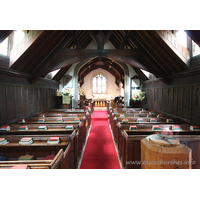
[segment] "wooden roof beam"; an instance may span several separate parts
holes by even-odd
[[[81,46],[76,35],[74,30],[70,31],[69,32],[73,38],[75,43],[77,47],[77,49],[81,49]]]
[[[57,74],[53,77],[53,80],[60,81],[60,80],[66,73],[70,68],[72,65],[68,65],[70,66],[67,66],[59,70]]]
[[[121,44],[119,49],[123,49],[127,42],[129,37],[130,37],[130,36],[132,32],[133,31],[126,31],[126,35]]]

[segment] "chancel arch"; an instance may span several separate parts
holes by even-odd
[[[73,78],[73,102],[72,106],[75,108],[78,107],[78,76],[79,72],[82,67],[93,59],[95,58],[93,56],[92,58],[79,62],[74,69]],[[112,59],[110,60],[112,60],[121,66],[124,70],[124,74],[125,78],[124,83],[124,105],[125,107],[129,106],[130,87],[130,82],[129,71],[128,66],[124,63],[118,62],[120,61],[116,61]]]

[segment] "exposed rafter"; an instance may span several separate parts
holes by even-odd
[[[16,60],[11,67],[12,69],[30,74],[30,82],[35,83],[39,77],[45,77],[48,73],[57,69],[61,69],[57,75],[54,78],[58,81],[67,71],[68,67],[75,63],[82,61],[89,58],[94,58],[90,64],[86,64],[80,71],[81,77],[82,80],[84,73],[92,69],[85,69],[91,67],[95,67],[97,60],[101,60],[104,64],[104,67],[111,71],[116,77],[114,78],[118,79],[118,74],[122,74],[123,69],[114,62],[111,64],[111,60],[128,64],[135,68],[141,76],[145,79],[144,75],[140,73],[142,69],[154,74],[157,78],[161,78],[162,82],[169,84],[169,76],[173,76],[174,74],[179,73],[188,69],[187,60],[185,62],[177,53],[178,50],[164,37],[166,32],[150,30],[149,31],[143,30],[109,30],[103,30],[104,38],[100,41],[97,36],[100,30],[65,30],[49,31],[47,30],[42,32],[42,33],[29,48],[25,51],[23,55]],[[190,34],[191,38],[198,44],[200,36],[199,31],[185,31]],[[104,49],[105,44],[108,39],[116,49]],[[96,49],[86,49],[93,39],[97,44]],[[167,31],[169,38],[173,38],[174,36],[171,31]],[[0,40],[4,32],[0,31]]]

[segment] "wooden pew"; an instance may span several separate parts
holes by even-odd
[[[18,135],[22,135],[26,136],[31,134],[32,135],[38,135],[42,134],[45,135],[60,136],[66,136],[71,143],[71,149],[73,156],[73,166],[70,167],[75,168],[77,168],[78,164],[78,160],[82,151],[83,146],[82,139],[84,131],[83,128],[83,124],[80,122],[78,123],[71,124],[74,126],[74,130],[66,130],[65,127],[68,124],[49,124],[45,123],[31,124],[26,123],[25,125],[29,126],[27,131],[18,131],[18,128],[23,124],[10,124],[10,131],[6,131],[6,135],[7,134]],[[43,131],[37,129],[41,125],[45,125],[47,126],[47,130]],[[5,132],[2,132],[1,130],[0,134],[4,134]]]
[[[157,117],[157,114],[156,117],[125,117],[118,117],[120,116],[113,113],[112,112],[110,119],[111,128],[113,132],[114,139],[118,144],[119,131],[116,129],[118,129],[117,122],[122,123],[123,118],[124,119],[128,119],[128,125],[129,123],[134,124],[152,124],[177,124],[186,123],[177,118],[171,118],[175,122],[171,122],[169,123],[165,121],[170,118],[168,117]],[[151,122],[149,121],[153,118],[154,118],[158,121],[156,122]],[[143,120],[143,122],[138,122],[136,121],[140,118],[144,119]],[[141,115],[143,115],[142,113]]]
[[[190,131],[190,125],[182,121],[178,118],[166,117],[168,116],[162,118],[158,118],[153,115],[156,119],[158,123],[150,123],[150,118],[144,118],[140,114],[140,118],[143,118],[143,124],[136,121],[138,118],[134,117],[135,112],[134,114],[130,113],[128,114],[124,111],[118,109],[118,114],[114,113],[112,109],[110,111],[111,114],[110,117],[111,126],[113,131],[113,136],[118,149],[118,153],[122,163],[123,167],[128,169],[141,168],[139,161],[141,161],[140,148],[140,141],[145,137],[151,134],[159,134],[172,135],[172,137],[178,137],[181,141],[183,143],[192,149],[192,157],[195,161],[195,164],[192,165],[193,168],[200,168],[199,155],[198,149],[200,146],[200,140],[199,131]],[[182,131],[175,131],[170,129],[173,124],[179,125],[182,129]],[[151,127],[156,124],[161,127],[161,131],[151,131]],[[135,125],[138,127],[138,131],[130,131],[129,128],[130,125]],[[165,118],[173,119],[175,123],[167,123]],[[122,119],[127,118],[130,121],[127,123],[122,123]],[[123,113],[126,117],[118,117]],[[134,165],[132,161],[136,163]],[[158,113],[155,112],[157,116]],[[154,112],[153,110],[150,112]],[[138,163],[135,162],[136,160]]]
[[[167,122],[167,119],[169,119],[169,117],[159,117],[161,118],[156,117],[120,117],[116,116],[116,120],[121,123],[123,119],[128,119],[128,123],[134,124],[132,123],[139,124],[137,123],[150,124],[170,124],[168,123],[172,124],[181,123],[186,123],[182,121],[178,118],[173,119],[173,122]],[[151,122],[151,119],[153,119],[151,118],[156,119],[156,122]],[[144,121],[142,122],[137,122],[138,119],[142,119]]]
[[[62,114],[64,117],[65,113],[66,115],[71,114],[76,114],[80,115],[78,114],[82,115],[84,114],[86,118],[85,123],[86,132],[87,134],[91,124],[91,110],[89,109],[85,110],[81,109],[72,109],[74,110],[73,112],[69,111],[66,111],[69,109],[50,109],[50,110],[38,113],[36,114],[38,115],[42,113],[43,114]],[[71,110],[70,108],[69,110]],[[85,142],[85,139],[84,140]]]
[[[123,148],[121,160],[124,169],[141,169],[141,162],[140,164],[141,158],[141,140],[149,135],[128,135],[130,134],[124,131],[123,133],[122,142]],[[200,136],[198,135],[174,135],[170,136],[179,139],[181,143],[186,145],[187,146],[192,149],[192,168],[195,169],[200,169],[200,163],[199,156],[200,158],[200,153],[198,149],[200,148]]]
[[[46,111],[39,113],[34,114],[35,117],[25,119],[26,121],[25,123],[11,124],[10,123],[11,130],[6,133],[17,135],[18,134],[19,134],[18,128],[23,125],[27,125],[30,129],[27,131],[20,131],[20,134],[23,135],[32,134],[37,135],[41,133],[45,135],[48,134],[66,134],[70,135],[71,144],[71,148],[70,152],[73,153],[73,166],[70,166],[70,168],[77,168],[78,166],[78,160],[81,154],[83,147],[84,143],[86,140],[87,132],[89,128],[91,122],[91,118],[90,111],[82,112],[83,111],[75,112],[66,112],[66,109],[52,109],[51,112],[47,111]],[[77,112],[79,116],[82,116],[81,121],[82,122],[74,122],[74,117],[70,118],[71,117],[63,117],[63,115],[68,116],[69,113],[77,114]],[[73,124],[76,129],[74,135],[70,132],[65,130],[65,126],[69,124]],[[55,122],[57,117],[55,115],[59,113],[63,114],[62,115],[62,118],[65,122]],[[38,123],[39,115],[39,114],[45,114],[45,122],[43,123]],[[45,131],[39,131],[37,130],[39,125],[46,125],[49,129]],[[68,154],[65,150],[63,155],[67,156]]]
[[[147,108],[117,108],[115,109],[111,107],[109,109],[109,115],[111,111],[112,112],[117,111],[119,113],[125,113],[126,111],[137,112],[143,111],[150,112],[154,110],[150,110]],[[131,110],[135,109],[134,110],[134,111]]]
[[[60,149],[58,153],[56,155],[53,160],[33,160],[15,161],[0,161],[0,169],[11,169],[13,167],[21,165],[27,165],[28,167],[28,169],[56,169],[60,168],[60,160],[63,158],[63,149]],[[61,167],[63,169],[70,169],[67,167],[65,168]],[[67,147],[67,148],[68,149],[70,146]]]
[[[79,154],[78,152],[79,158],[81,153],[81,152],[86,140],[86,138],[88,134],[90,123],[87,119],[87,116],[83,116],[83,117],[78,119],[80,119],[80,122],[77,122],[73,120],[76,118],[66,117],[62,117],[63,122],[56,122],[57,117],[45,117],[45,122],[40,123],[39,121],[38,123],[38,119],[42,119],[38,117],[27,118],[25,123],[18,123],[21,124],[26,124],[24,125],[33,124],[37,124],[37,126],[42,125],[46,125],[48,126],[53,128],[54,127],[48,125],[54,125],[55,128],[57,124],[63,125],[62,127],[64,128],[65,126],[70,124],[79,129],[79,131],[77,131],[78,149]],[[89,115],[89,113],[85,114],[88,115]],[[32,127],[31,125],[30,128]],[[57,127],[59,127],[58,125]]]
[[[192,136],[199,135],[200,131],[194,131],[190,130],[190,124],[178,124],[182,129],[182,131],[178,131],[172,130],[171,129],[172,124],[166,124],[158,125],[161,127],[161,131],[152,131],[151,128],[152,125],[142,124],[137,124],[138,130],[139,131],[131,131],[129,130],[129,126],[134,124],[132,124],[118,123],[119,127],[118,134],[119,132],[118,148],[119,154],[122,161],[123,166],[126,168],[125,163],[126,159],[126,155],[127,156],[129,160],[130,158],[138,161],[140,157],[140,143],[138,143],[138,138],[140,142],[140,139],[143,138],[143,135],[147,136],[153,134],[173,135],[174,135],[175,138],[177,135],[184,135],[189,136],[194,135]],[[140,165],[136,165],[133,167],[140,167]],[[134,140],[131,139],[134,138]]]
[[[75,122],[74,119],[76,118],[66,117],[62,117],[63,122],[62,120],[62,122],[57,122],[56,119],[60,117],[46,117],[42,119],[46,119],[45,120],[45,122],[43,123],[50,124],[63,124],[68,123],[66,124],[74,123],[78,123],[80,122]],[[41,123],[37,121],[40,119],[41,119],[41,118],[37,117],[33,117],[29,118],[26,118],[25,120],[26,122],[22,124],[24,124],[29,123],[27,124],[36,123],[40,124]],[[84,116],[83,118],[79,118],[81,122],[82,121],[83,121]],[[41,124],[43,124],[42,122]]]
[[[33,138],[33,143],[30,145],[19,145],[19,143],[20,139],[25,136],[23,135],[1,135],[1,137],[5,137],[9,142],[8,144],[0,146],[0,151],[2,155],[8,158],[8,161],[0,161],[0,167],[5,167],[5,165],[10,166],[21,164],[28,164],[31,169],[38,168],[47,168],[51,169],[58,168],[70,168],[70,165],[74,164],[69,162],[71,162],[71,157],[70,153],[71,149],[71,144],[69,140],[66,136],[60,135],[59,134],[60,140],[59,144],[55,145],[47,145],[47,140],[53,135],[26,135],[26,137],[30,137]],[[18,159],[21,155],[25,155],[27,154],[34,155],[34,160],[30,160],[18,161]],[[53,160],[45,160],[46,155],[51,155],[54,151],[55,157]]]

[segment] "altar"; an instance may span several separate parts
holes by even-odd
[[[110,101],[105,99],[92,99],[91,103],[90,104],[91,109],[92,111],[94,107],[107,107],[107,110],[109,110],[109,107]]]
[[[92,100],[94,101],[94,106],[97,107],[106,107],[107,105],[107,100],[105,99],[96,99]]]

